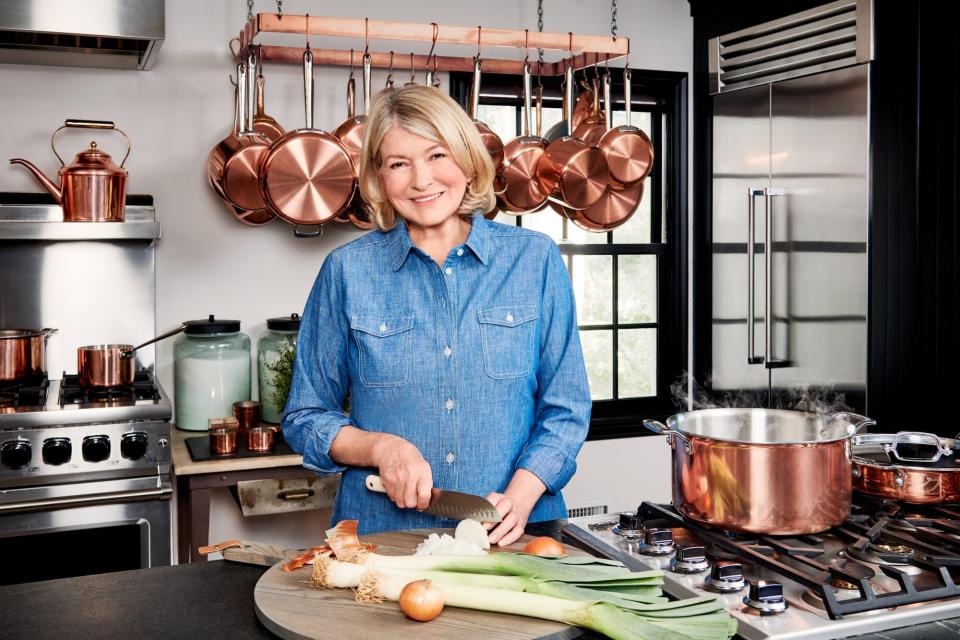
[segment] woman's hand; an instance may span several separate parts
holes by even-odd
[[[432,470],[419,451],[413,444],[397,436],[386,436],[377,443],[372,450],[374,461],[379,470],[380,477],[389,498],[400,508],[414,508],[422,510],[429,506],[432,486]]]
[[[502,493],[492,492],[488,494],[487,498],[500,514],[502,519],[501,523],[484,523],[484,527],[490,532],[488,536],[491,544],[498,544],[502,547],[511,544],[522,537],[530,514],[534,506],[546,489],[545,485],[534,474],[522,468],[517,470],[506,490]]]

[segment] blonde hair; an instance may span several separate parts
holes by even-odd
[[[460,106],[448,96],[432,86],[413,85],[381,91],[374,101],[366,122],[359,171],[359,189],[367,207],[371,222],[381,231],[387,231],[395,226],[397,213],[386,195],[380,173],[382,162],[380,148],[384,137],[394,127],[400,127],[410,133],[444,145],[467,178],[467,187],[457,212],[460,216],[469,217],[478,209],[485,213],[493,209],[495,202],[493,187],[494,169],[492,160],[481,139],[476,126]]]

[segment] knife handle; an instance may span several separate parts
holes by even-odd
[[[371,491],[381,493],[386,493],[386,491],[379,476],[370,474],[366,477],[365,482],[366,488]]]

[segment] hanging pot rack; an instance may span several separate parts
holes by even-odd
[[[538,49],[561,52],[562,58],[555,62],[530,61],[535,73],[547,76],[560,76],[570,63],[576,71],[602,63],[614,62],[629,55],[629,38],[553,32],[533,32],[526,30],[492,29],[423,23],[269,13],[258,13],[251,16],[239,35],[240,48],[233,52],[238,61],[244,60],[250,47],[258,47],[260,60],[301,64],[303,59],[303,48],[271,45],[255,42],[261,34],[275,33],[359,38],[366,43],[372,40],[390,40],[425,43],[430,45],[445,44],[476,46],[478,50],[496,47],[525,50]],[[473,71],[472,57],[424,55],[369,51],[372,67],[398,70],[408,66],[437,71]],[[327,49],[311,47],[315,64],[342,66],[352,66],[351,49]],[[483,55],[484,72],[521,75],[523,68],[523,61]]]

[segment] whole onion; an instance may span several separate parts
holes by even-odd
[[[424,622],[434,620],[442,611],[444,606],[443,593],[431,580],[424,579],[408,583],[402,590],[399,597],[399,604],[402,611],[413,620]]]

